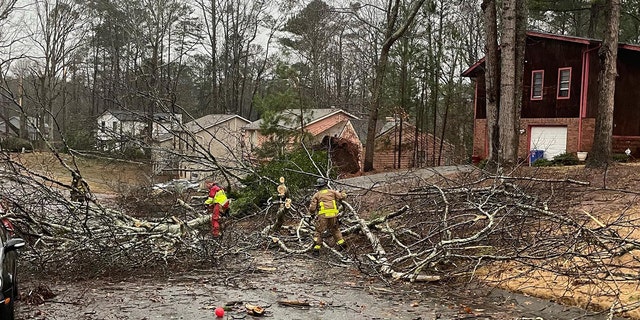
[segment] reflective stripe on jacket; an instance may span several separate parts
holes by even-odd
[[[346,196],[345,194],[332,190],[328,189],[324,189],[317,192],[313,197],[310,204],[309,212],[314,214],[317,209],[317,214],[328,218],[337,216],[338,213],[337,200],[343,200]]]

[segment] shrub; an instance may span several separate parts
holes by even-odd
[[[548,160],[543,158],[539,158],[532,163],[532,166],[539,167],[543,167],[552,166],[554,165],[553,161]]]
[[[612,153],[612,160],[615,162],[623,162],[621,163],[628,162],[630,158],[630,157],[623,153],[622,154],[618,153],[614,153],[613,155]]]
[[[579,161],[576,155],[572,153],[565,153],[557,155],[553,158],[553,164],[556,165],[575,165],[579,164]]]
[[[24,149],[25,150],[33,151],[33,146],[30,141],[17,137],[7,137],[1,141],[0,144],[3,150],[7,150],[11,152],[20,152]]]
[[[82,150],[89,150],[94,149],[96,140],[94,136],[92,135],[90,131],[86,130],[76,130],[66,134],[65,137],[70,148]]]
[[[480,160],[477,164],[478,168],[483,169],[485,168],[488,161],[488,159],[484,159]]]
[[[140,160],[148,158],[146,153],[144,149],[137,147],[139,148],[133,147],[128,147],[123,150],[122,151],[122,155],[124,159],[131,160]]]
[[[284,155],[262,164],[257,168],[256,173],[249,176],[241,182],[245,187],[237,191],[234,197],[232,212],[241,216],[255,212],[256,208],[262,208],[266,201],[277,194],[276,189],[279,177],[284,177],[286,185],[292,198],[306,196],[304,193],[311,188],[316,183],[316,178],[309,175],[309,173],[318,174],[316,167],[317,165],[322,172],[326,172],[327,157],[327,153],[323,151],[312,153],[312,160],[309,159],[305,150],[294,150]]]

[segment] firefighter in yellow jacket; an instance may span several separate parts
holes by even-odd
[[[212,233],[214,237],[220,237],[220,224],[219,222],[221,214],[225,212],[229,209],[229,201],[225,193],[224,189],[212,180],[206,180],[205,185],[209,190],[208,198],[205,200],[204,204],[208,207],[212,214],[211,219],[212,229]]]
[[[332,234],[338,248],[343,249],[345,246],[345,241],[343,238],[338,225],[338,209],[337,202],[346,198],[346,194],[342,192],[338,192],[334,190],[329,189],[327,179],[319,178],[315,186],[319,189],[313,196],[309,207],[309,211],[312,215],[317,213],[317,218],[316,231],[314,237],[313,255],[319,255],[322,243],[322,235],[327,228]]]

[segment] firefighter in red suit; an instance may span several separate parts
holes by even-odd
[[[212,181],[207,181],[205,185],[209,190],[208,198],[205,202],[211,212],[212,216],[211,215],[212,233],[214,237],[220,236],[220,226],[219,221],[221,214],[227,211],[229,207],[229,201],[223,188],[219,186],[216,182]]]

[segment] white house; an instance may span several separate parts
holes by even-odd
[[[11,136],[18,137],[21,126],[21,121],[20,117],[16,116],[11,116],[9,119],[9,124],[8,128],[4,120],[0,120],[0,137],[7,137]],[[39,140],[40,138],[36,127],[39,123],[38,118],[34,117],[28,117],[25,119],[28,132],[27,135],[29,140]],[[42,133],[47,137],[49,130],[49,125],[45,122],[45,131]]]
[[[152,118],[143,113],[131,111],[119,110],[106,110],[97,118],[98,128],[96,135],[97,143],[98,148],[104,150],[121,150],[129,144],[135,144],[147,136],[149,123],[152,123],[151,139],[156,140],[174,130],[179,130],[182,119],[182,114],[160,113],[155,113]]]

